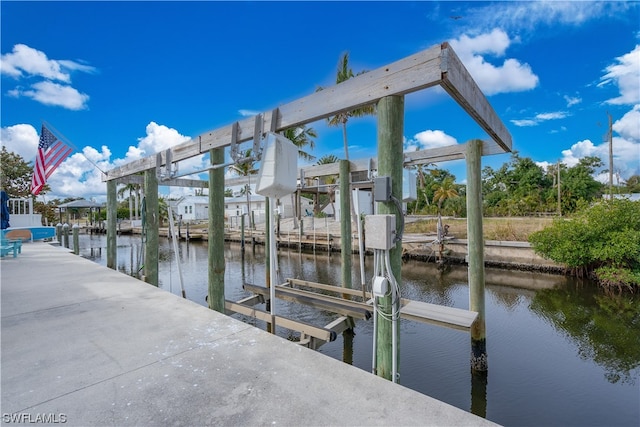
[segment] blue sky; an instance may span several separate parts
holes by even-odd
[[[85,197],[103,201],[107,188],[87,158],[104,170],[153,153],[258,112],[269,110],[335,83],[336,65],[342,53],[348,51],[353,72],[375,69],[448,40],[513,136],[513,149],[543,165],[560,160],[570,166],[586,155],[597,155],[608,163],[608,147],[603,142],[608,126],[607,112],[613,117],[614,167],[622,180],[640,172],[640,2],[628,2],[236,2],[0,2],[1,21],[1,139],[4,146],[30,160],[34,158],[42,121],[48,122],[78,149],[48,180],[52,190],[48,197]],[[441,89],[433,88],[405,97],[405,150],[463,143],[472,138],[489,138]],[[349,120],[350,159],[376,156],[376,123],[374,117]],[[311,124],[318,134],[314,156],[332,154],[344,158],[341,130],[322,121]],[[440,164],[465,182],[464,162],[459,161]],[[483,158],[483,165],[498,167],[511,158],[508,154]],[[207,162],[200,156],[180,165],[181,172],[193,170]]]

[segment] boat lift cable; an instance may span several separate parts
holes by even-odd
[[[355,210],[356,215],[357,227],[359,250],[360,272],[361,284],[363,299],[366,303],[366,280],[365,276],[364,255],[364,243],[362,222],[360,217],[359,200],[359,190],[357,187],[355,190],[355,197],[352,192],[353,203]]]
[[[139,255],[138,269],[138,273],[144,269],[145,258],[144,258],[146,242],[147,233],[146,212],[146,197],[142,197],[141,204],[140,212],[141,218],[141,249]]]
[[[174,255],[177,266],[182,295],[183,298],[186,299],[186,295],[183,278],[179,254],[178,239],[177,234],[175,231],[174,218],[173,213],[170,201],[167,205],[168,209],[169,223]]]

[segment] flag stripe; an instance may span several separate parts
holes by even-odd
[[[57,138],[42,124],[41,134],[35,161],[31,187],[32,194],[38,195],[46,183],[46,181],[57,168],[73,151],[72,149]]]
[[[53,172],[60,164],[63,161],[70,155],[73,150],[60,142],[55,145],[60,145],[56,151],[50,150],[45,156],[47,159],[47,165],[46,178],[48,179]]]

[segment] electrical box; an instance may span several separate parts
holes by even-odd
[[[377,276],[373,278],[372,288],[372,292],[374,296],[379,297],[383,297],[387,294],[389,287],[389,280],[381,276]]]
[[[374,200],[377,202],[387,202],[391,200],[392,191],[391,184],[391,177],[387,176],[379,177],[373,179]]]
[[[267,132],[265,139],[265,146],[263,150],[262,160],[257,180],[256,189],[256,193],[266,197],[279,198],[283,197],[295,191],[297,187],[297,168],[298,148],[289,140],[283,136],[275,133]]]
[[[417,200],[417,187],[416,174],[412,170],[404,169],[403,174],[403,191],[402,196],[403,202],[409,202]]]
[[[396,228],[396,219],[395,215],[367,215],[365,218],[365,244],[367,249],[378,249],[387,250],[391,249],[395,246]]]

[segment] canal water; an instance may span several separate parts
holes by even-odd
[[[589,282],[579,282],[555,275],[486,269],[486,317],[489,370],[486,377],[472,375],[469,368],[470,340],[469,333],[426,324],[402,320],[400,339],[400,384],[498,423],[509,426],[640,426],[640,297],[627,295],[605,295]],[[410,260],[402,266],[402,297],[437,304],[468,309],[469,293],[465,267],[453,267],[441,273],[434,264]],[[284,249],[279,252],[279,279],[292,277],[334,285],[341,282],[340,256],[323,252],[307,253]],[[248,247],[243,257],[238,243],[225,245],[225,297],[230,300],[237,300],[249,295],[242,289],[243,282],[265,285],[264,247]],[[323,345],[318,351],[367,371],[371,370],[373,330],[372,321],[357,321],[354,338],[339,336],[336,341]],[[187,298],[206,306],[208,266],[206,242],[180,242],[180,260]],[[140,236],[118,236],[117,269],[134,276],[143,262]],[[178,270],[169,240],[160,238],[160,287],[177,295],[181,294]],[[297,304],[278,301],[276,308],[278,314],[322,326],[335,319],[335,315]],[[80,236],[81,256],[106,265],[106,237],[97,235]],[[359,258],[354,256],[353,288],[359,288]],[[266,324],[238,315],[233,316],[264,329]],[[373,259],[365,260],[367,279],[371,279]],[[292,339],[294,334],[280,327],[279,335]]]

